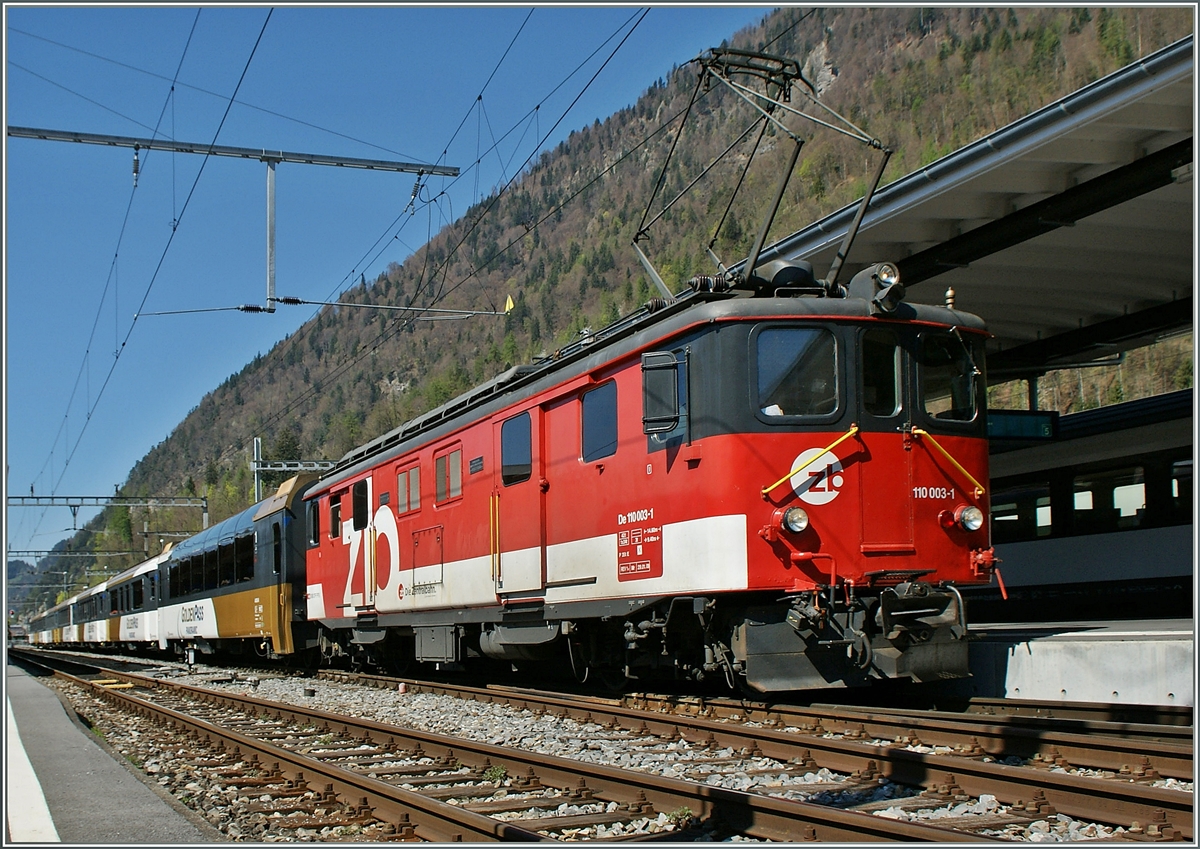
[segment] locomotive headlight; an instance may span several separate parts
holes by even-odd
[[[809,525],[809,517],[804,509],[797,507],[790,507],[783,513],[782,520],[783,526],[793,533],[799,533],[804,531]]]
[[[892,284],[898,283],[900,278],[899,271],[896,265],[888,262],[878,264],[875,274],[878,284],[878,288],[883,289]]]
[[[979,530],[982,526],[984,521],[984,516],[982,510],[975,506],[962,506],[956,511],[955,520],[964,530],[971,532]]]

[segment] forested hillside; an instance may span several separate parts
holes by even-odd
[[[204,397],[176,430],[131,470],[123,492],[146,495],[207,494],[214,523],[251,503],[249,458],[254,436],[263,437],[268,460],[332,459],[508,367],[553,352],[588,327],[598,328],[642,305],[653,293],[630,246],[683,111],[696,85],[696,72],[686,63],[665,79],[650,80],[641,99],[606,120],[581,129],[536,161],[510,188],[485,198],[408,259],[343,294],[343,302],[495,310],[511,295],[516,306],[508,316],[464,321],[414,321],[398,312],[331,307]],[[883,182],[890,182],[1192,31],[1190,8],[882,8],[780,9],[755,27],[731,36],[727,45],[796,58],[827,104],[896,150]],[[792,125],[809,139],[772,230],[772,241],[862,196],[874,160],[852,141],[797,121]],[[673,290],[693,274],[713,271],[705,253],[743,164],[736,160],[715,170],[654,227],[646,249]],[[716,87],[697,104],[660,196],[670,199],[750,124],[752,116]],[[723,228],[715,237],[714,251],[729,264],[746,257],[787,151],[769,133]],[[112,508],[70,542],[72,549],[141,547],[141,517]],[[180,510],[174,517],[155,513],[158,527],[199,528],[197,510]],[[1192,383],[1190,340],[1171,367],[1171,381]]]

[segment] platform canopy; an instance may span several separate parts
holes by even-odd
[[[1189,36],[881,189],[873,200],[839,279],[844,284],[859,267],[882,260],[897,261],[911,302],[942,303],[947,287],[954,289],[956,306],[984,317],[994,335],[989,358],[990,382],[1102,358],[1193,326],[1193,293],[1195,273],[1195,184],[1192,175],[1195,100],[1193,38]],[[820,277],[827,271],[856,210],[853,204],[786,238],[764,252],[763,261],[778,257],[809,260]]]

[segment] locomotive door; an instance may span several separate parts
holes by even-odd
[[[907,356],[897,333],[889,328],[871,328],[861,335],[859,378],[861,444],[866,448],[859,466],[862,531],[860,550],[865,556],[914,555],[912,500],[912,449],[906,442],[905,426],[908,420],[905,397]]]
[[[509,596],[516,594],[534,596],[542,594],[545,582],[545,488],[542,455],[542,412],[540,407],[534,407],[496,424],[494,431],[494,456],[500,459],[495,465],[490,515],[490,537],[491,569],[497,596]]]

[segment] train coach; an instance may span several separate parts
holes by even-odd
[[[34,644],[50,646],[161,652],[194,660],[197,654],[247,655],[274,659],[315,655],[317,625],[304,619],[304,536],[298,500],[314,476],[286,480],[273,496],[46,611],[31,624]]]
[[[318,638],[326,659],[347,656],[402,669],[411,660],[454,665],[474,658],[593,675],[615,683],[661,673],[692,679],[715,677],[761,692],[864,684],[875,678],[929,680],[968,675],[964,605],[955,585],[987,583],[995,561],[989,544],[983,322],[951,307],[904,304],[893,265],[870,266],[838,293],[823,292],[807,266],[774,262],[740,291],[716,292],[700,277],[686,296],[588,337],[539,365],[518,367],[350,453],[307,493],[306,618],[322,625]]]

